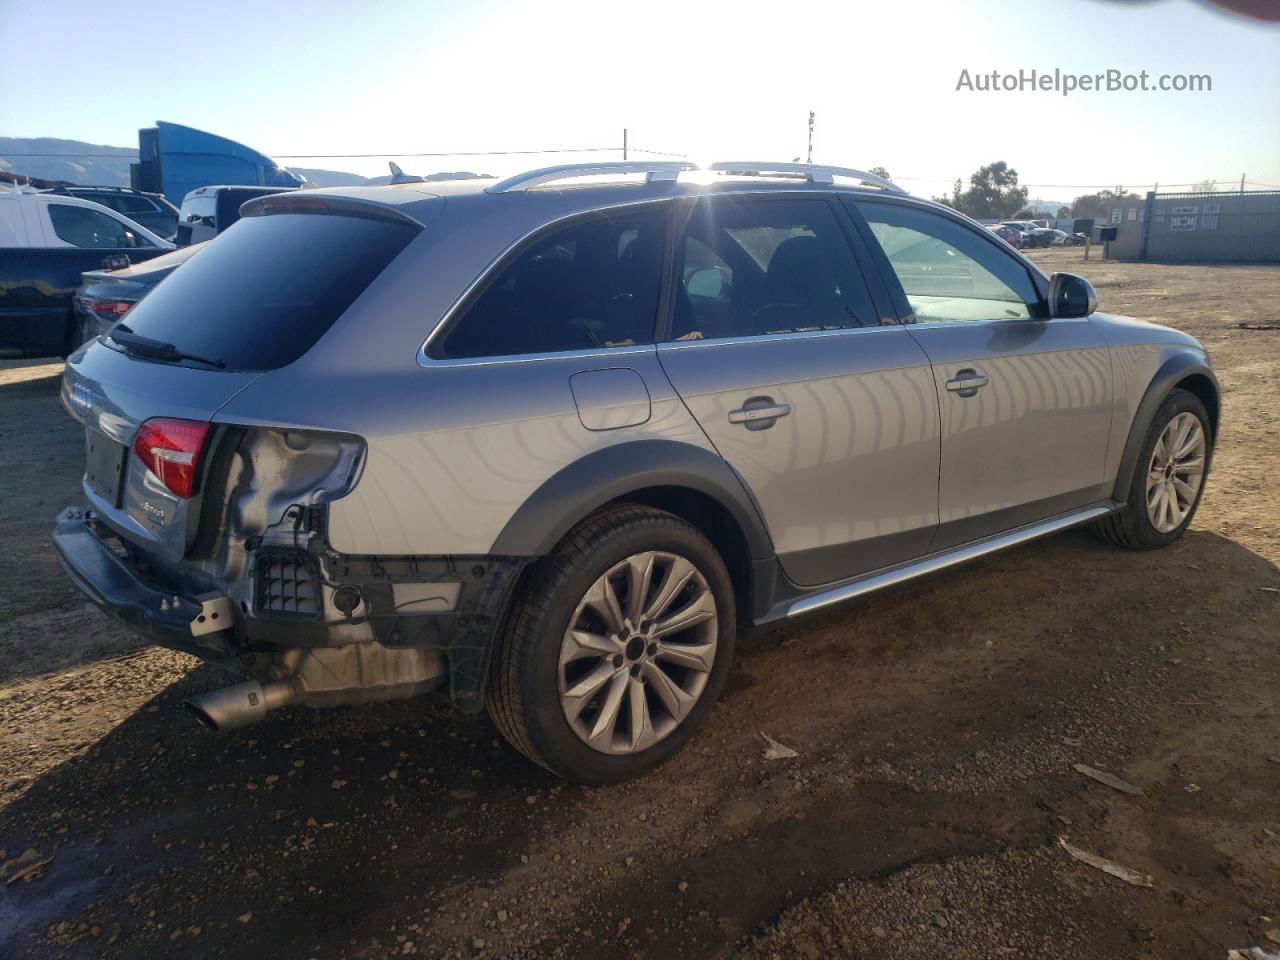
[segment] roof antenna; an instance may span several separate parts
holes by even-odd
[[[388,161],[391,175],[390,184],[397,184],[425,182],[424,177],[405,174],[398,164],[393,161]]]

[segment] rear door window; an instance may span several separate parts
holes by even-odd
[[[114,249],[148,247],[155,245],[114,217],[90,208],[58,203],[49,203],[47,208],[53,230],[58,238],[77,247]]]
[[[542,236],[517,255],[485,289],[431,351],[433,358],[444,359],[526,355],[653,343],[662,267],[666,204],[643,210],[596,214]]]
[[[275,369],[297,360],[319,339],[420,230],[415,225],[353,215],[282,213],[244,218],[184,264],[130,311],[126,326],[131,332],[173,345],[184,352],[220,361],[229,369],[247,371]]]

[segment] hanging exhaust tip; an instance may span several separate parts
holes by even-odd
[[[201,724],[212,730],[223,731],[250,725],[263,719],[269,711],[285,705],[295,699],[295,694],[290,684],[283,682],[275,682],[264,685],[256,681],[247,681],[224,688],[196,695],[185,700],[183,705],[192,712]]]

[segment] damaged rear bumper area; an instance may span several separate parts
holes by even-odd
[[[157,644],[183,651],[253,679],[192,698],[186,703],[209,727],[228,729],[254,722],[276,707],[295,702],[320,707],[402,698],[446,687],[455,706],[470,713],[481,708],[492,646],[524,559],[483,557],[360,557],[269,548],[253,552],[244,581],[226,592],[168,578],[150,569],[144,559],[90,511],[68,508],[59,517],[52,535],[57,554],[69,577],[97,606]],[[303,595],[313,598],[309,605],[294,602]],[[282,610],[280,596],[289,598]]]
[[[218,619],[229,618],[229,605],[225,602],[206,605],[206,601],[218,598],[184,598],[143,580],[129,562],[123,547],[113,548],[118,542],[92,515],[73,508],[67,508],[58,518],[53,533],[53,541],[59,561],[74,584],[102,610],[160,645],[180,650],[231,669],[238,669],[241,665],[218,623]]]

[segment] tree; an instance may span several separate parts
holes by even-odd
[[[958,209],[972,217],[997,219],[1006,218],[1023,207],[1027,200],[1028,189],[1018,186],[1018,172],[1003,161],[999,161],[980,167],[969,179],[970,187],[960,196]]]
[[[1193,191],[1199,193],[1212,193],[1216,192],[1216,181],[1212,180],[1205,180],[1194,184]]]
[[[1012,218],[1016,220],[1029,220],[1038,219],[1039,212],[1029,207],[1023,207],[1014,214]]]
[[[868,173],[886,180],[892,180],[891,176],[888,170],[882,166],[873,166],[868,172]]]
[[[942,195],[932,198],[937,202],[957,210],[961,210],[962,194],[962,180],[958,177],[953,185],[951,196]]]
[[[1060,206],[1056,214],[1056,219],[1066,219],[1072,217],[1072,211],[1071,207],[1065,206]]]
[[[1134,195],[1120,187],[1117,191],[1105,190],[1095,194],[1083,195],[1075,198],[1070,209],[1070,216],[1077,218],[1104,218],[1109,216],[1110,210],[1116,203],[1134,199]]]

